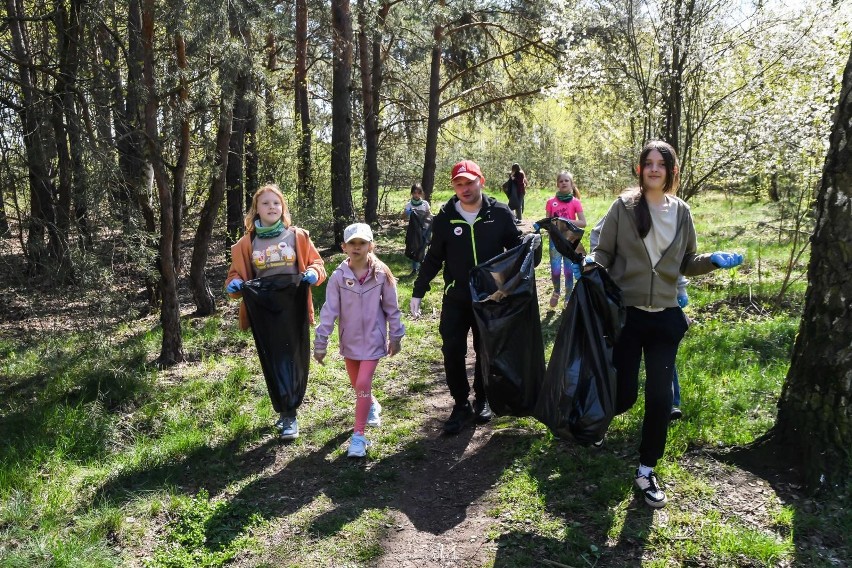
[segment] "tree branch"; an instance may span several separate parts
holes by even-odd
[[[507,100],[516,99],[541,93],[542,88],[532,90],[523,92],[514,93],[507,95],[490,99],[458,111],[438,120],[441,125],[442,124],[459,116],[464,115],[486,106]]]

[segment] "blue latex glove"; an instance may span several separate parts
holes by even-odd
[[[740,253],[724,252],[715,252],[711,254],[710,261],[718,268],[733,268],[740,265],[743,261],[743,257]]]
[[[537,223],[533,223],[532,227],[534,232],[537,234],[539,234],[541,230],[541,226]]]
[[[677,298],[677,302],[680,308],[684,308],[688,305],[689,301],[687,293],[682,295],[678,295]]]
[[[317,273],[313,270],[308,269],[310,270],[306,270],[302,277],[302,281],[309,282],[307,283],[311,285],[315,285],[318,281],[318,277]]]
[[[228,283],[228,287],[224,289],[233,294],[242,290],[243,286],[243,281],[238,278],[235,278]]]
[[[571,263],[571,269],[574,277],[577,281],[582,275],[581,265],[575,263]]]

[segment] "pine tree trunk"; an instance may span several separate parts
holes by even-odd
[[[367,11],[364,0],[358,0],[358,11],[359,31],[358,35],[360,72],[361,78],[363,119],[364,129],[364,148],[365,152],[363,176],[364,218],[369,225],[378,222],[378,195],[379,187],[378,152],[378,113],[379,103],[374,89],[375,71],[381,72],[380,61],[371,61],[373,52],[368,36]]]
[[[351,136],[352,120],[350,99],[353,35],[349,0],[332,0],[331,5],[333,33],[333,74],[332,97],[331,172],[332,209],[333,213],[335,242],[338,244],[343,242],[343,228],[354,220],[354,208],[352,203],[351,182]]]
[[[50,250],[58,250],[53,197],[55,190],[49,174],[48,160],[42,134],[44,127],[39,117],[46,115],[44,107],[40,101],[42,97],[36,90],[36,80],[26,24],[25,14],[21,11],[23,6],[14,0],[6,0],[6,7],[8,18],[7,26],[11,36],[12,52],[15,56],[20,88],[20,105],[18,112],[23,130],[23,139],[27,160],[30,195],[30,214],[25,254],[26,254],[29,274],[46,274],[49,269],[48,249],[45,245],[45,234],[49,234]]]
[[[258,169],[259,171],[259,159],[257,143],[258,113],[258,107],[255,97],[253,96],[249,100],[246,122],[245,133],[244,162],[244,184],[247,189],[253,193],[260,187]],[[254,83],[249,83],[249,90],[252,94],[256,93],[257,89]]]
[[[174,205],[174,195],[161,153],[157,120],[159,107],[155,80],[154,29],[155,0],[143,0],[142,17],[143,81],[147,93],[144,116],[146,138],[159,199],[160,221],[159,226],[160,232],[158,265],[160,276],[161,309],[160,320],[162,331],[161,353],[157,361],[160,366],[170,366],[185,359],[183,354],[177,284],[177,272],[175,268],[174,253],[175,240],[180,236],[175,232]]]
[[[431,58],[427,128],[422,183],[423,190],[427,200],[431,200],[435,179],[437,151],[437,142],[440,125],[439,115],[440,105],[440,78],[442,59],[443,26],[436,24],[433,33],[433,45]]]
[[[227,201],[226,206],[226,245],[229,249],[242,236],[244,228],[244,218],[246,210],[244,196],[251,193],[248,188],[244,186],[243,168],[244,162],[244,144],[246,128],[246,116],[248,109],[246,101],[247,82],[248,78],[245,72],[240,71],[236,79],[236,91],[232,101],[232,130],[229,143],[229,156],[227,161],[226,172]]]
[[[140,0],[129,0],[128,5],[127,30],[127,84],[122,85],[120,73],[117,67],[111,71],[112,81],[116,147],[121,175],[121,189],[114,194],[114,198],[120,204],[121,216],[126,226],[130,226],[131,212],[135,205],[143,216],[146,231],[152,235],[156,230],[156,221],[154,211],[146,196],[150,194],[153,182],[153,169],[144,152],[145,144],[142,121],[143,110],[142,95],[142,25]],[[118,50],[113,48],[111,55],[117,60]]]
[[[231,62],[231,68],[222,69],[220,109],[216,142],[215,177],[212,182],[210,193],[202,209],[194,241],[190,272],[190,287],[196,306],[196,315],[203,316],[211,314],[216,310],[215,297],[210,288],[205,270],[213,232],[218,212],[225,195],[226,177],[229,160],[229,144],[232,130],[236,69],[235,65]]]
[[[310,119],[310,110],[308,98],[307,73],[308,21],[308,13],[307,0],[296,0],[295,43],[294,90],[294,99],[295,111],[299,125],[299,138],[297,176],[297,193],[299,200],[311,208],[315,203],[315,189],[312,182],[312,137]]]
[[[778,405],[778,418],[769,439],[779,453],[802,473],[806,484],[812,490],[847,482],[852,463],[852,346],[852,253],[852,210],[849,197],[852,193],[852,106],[852,53],[843,76],[841,94],[819,191],[816,197],[816,223],[812,241],[805,306],[789,370]]]

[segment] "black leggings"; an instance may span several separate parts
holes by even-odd
[[[658,312],[649,312],[633,307],[628,307],[625,327],[613,352],[618,381],[617,386],[616,414],[624,413],[634,405],[638,397],[640,363],[644,354],[645,370],[645,405],[640,446],[640,464],[653,468],[664,454],[672,404],[672,386],[673,372],[678,346],[688,327],[686,319],[681,309],[674,307]]]

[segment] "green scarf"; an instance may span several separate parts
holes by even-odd
[[[254,224],[255,226],[255,231],[258,238],[271,238],[278,237],[283,232],[284,228],[283,222],[279,219],[276,224],[268,227],[263,227],[259,219],[256,219]]]
[[[562,202],[569,202],[574,198],[573,194],[563,194],[557,191],[556,195],[557,199]]]
[[[411,198],[411,200],[410,201],[413,206],[419,206],[422,204],[422,200],[418,199]]]

